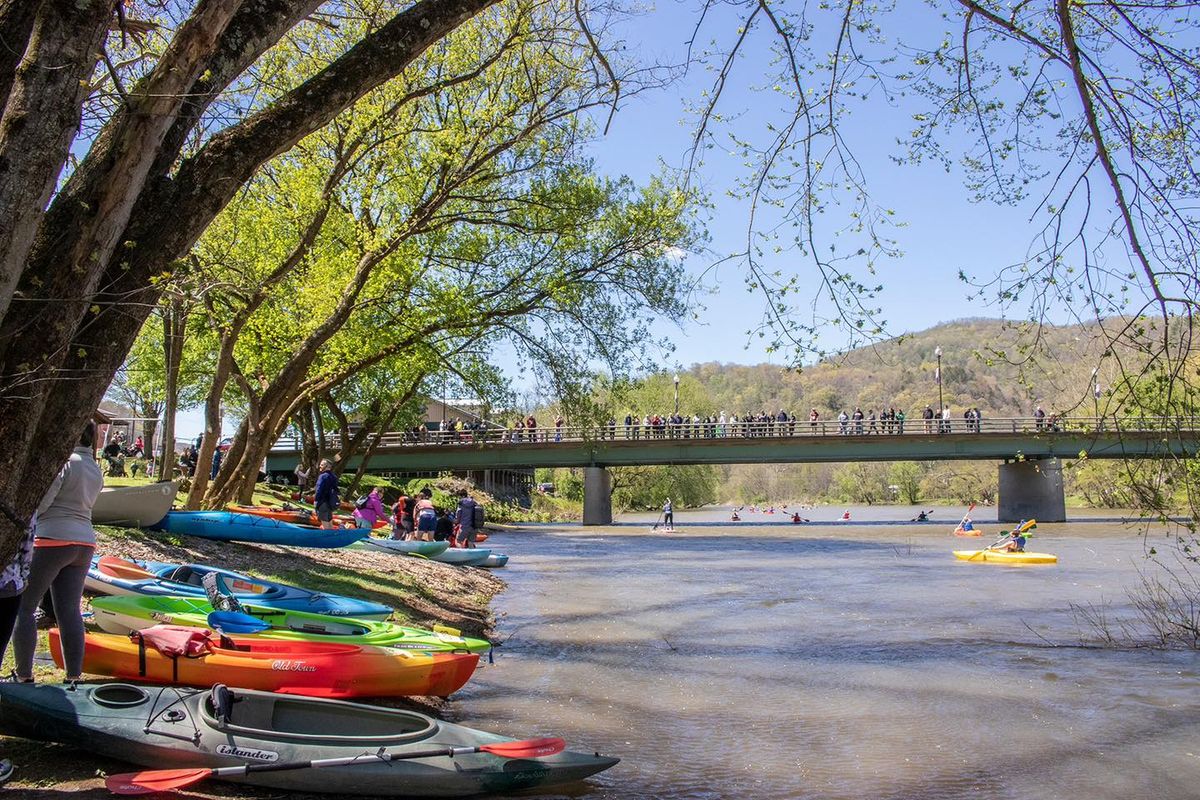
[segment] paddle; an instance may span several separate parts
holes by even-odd
[[[131,562],[112,556],[103,556],[97,562],[97,569],[101,572],[119,578],[137,580],[155,577],[153,573]]]
[[[1002,536],[986,548],[977,551],[966,560],[972,560],[991,550],[1006,540],[1011,538],[1011,533],[1006,531]]]
[[[663,513],[661,513],[658,519],[654,524],[651,531],[656,531],[661,523],[663,517]]]
[[[282,763],[259,763],[217,768],[188,768],[145,771],[108,776],[105,782],[109,791],[122,795],[141,795],[184,788],[210,777],[238,776],[253,772],[268,772],[352,765],[365,763],[446,756],[452,758],[462,755],[484,752],[504,758],[535,758],[553,755],[565,749],[565,741],[560,738],[539,738],[530,740],[507,742],[469,747],[441,747],[415,751],[394,753],[385,751],[344,757]]]

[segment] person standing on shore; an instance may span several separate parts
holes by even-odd
[[[94,457],[95,424],[89,421],[79,439],[76,448],[40,503],[35,516],[33,552],[27,585],[21,599],[14,630],[15,681],[25,683],[33,683],[33,663],[37,637],[35,613],[46,591],[50,591],[61,637],[62,657],[68,683],[79,681],[82,676],[84,649],[84,629],[80,605],[87,574],[95,547],[95,532],[92,525],[92,508],[103,486],[103,477]]]
[[[294,474],[297,480],[298,490],[302,500],[307,486],[310,475],[310,471],[304,467],[303,462],[298,462],[294,470]]]
[[[475,541],[478,530],[475,524],[476,501],[470,497],[468,492],[465,488],[459,491],[460,498],[457,509],[458,533],[458,547],[471,549],[476,547]]]
[[[414,506],[417,531],[415,535],[416,540],[431,541],[436,528],[436,510],[432,500],[432,491],[428,486],[421,490]]]
[[[404,540],[412,538],[413,526],[413,509],[415,501],[406,494],[402,493],[392,508],[393,516],[393,527],[392,538],[398,540]]]
[[[333,515],[339,507],[338,478],[332,469],[332,463],[327,459],[322,459],[319,464],[320,473],[317,479],[314,498],[318,520],[322,529],[333,529]]]

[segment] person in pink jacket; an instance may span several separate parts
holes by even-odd
[[[378,487],[374,487],[367,497],[366,504],[361,508],[356,508],[353,512],[354,517],[363,521],[359,527],[372,528],[379,519],[386,519],[387,513],[384,508]]]

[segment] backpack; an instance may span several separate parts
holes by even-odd
[[[357,499],[354,504],[355,508],[359,510],[365,509],[367,507],[369,500],[369,495],[364,494]]]
[[[472,527],[478,530],[482,528],[485,522],[485,508],[477,503],[473,507],[473,523]]]

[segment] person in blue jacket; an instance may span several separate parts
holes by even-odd
[[[322,529],[333,529],[333,514],[339,509],[338,478],[332,469],[332,463],[327,459],[322,459],[319,465],[320,473],[317,480],[315,492],[316,513]]]

